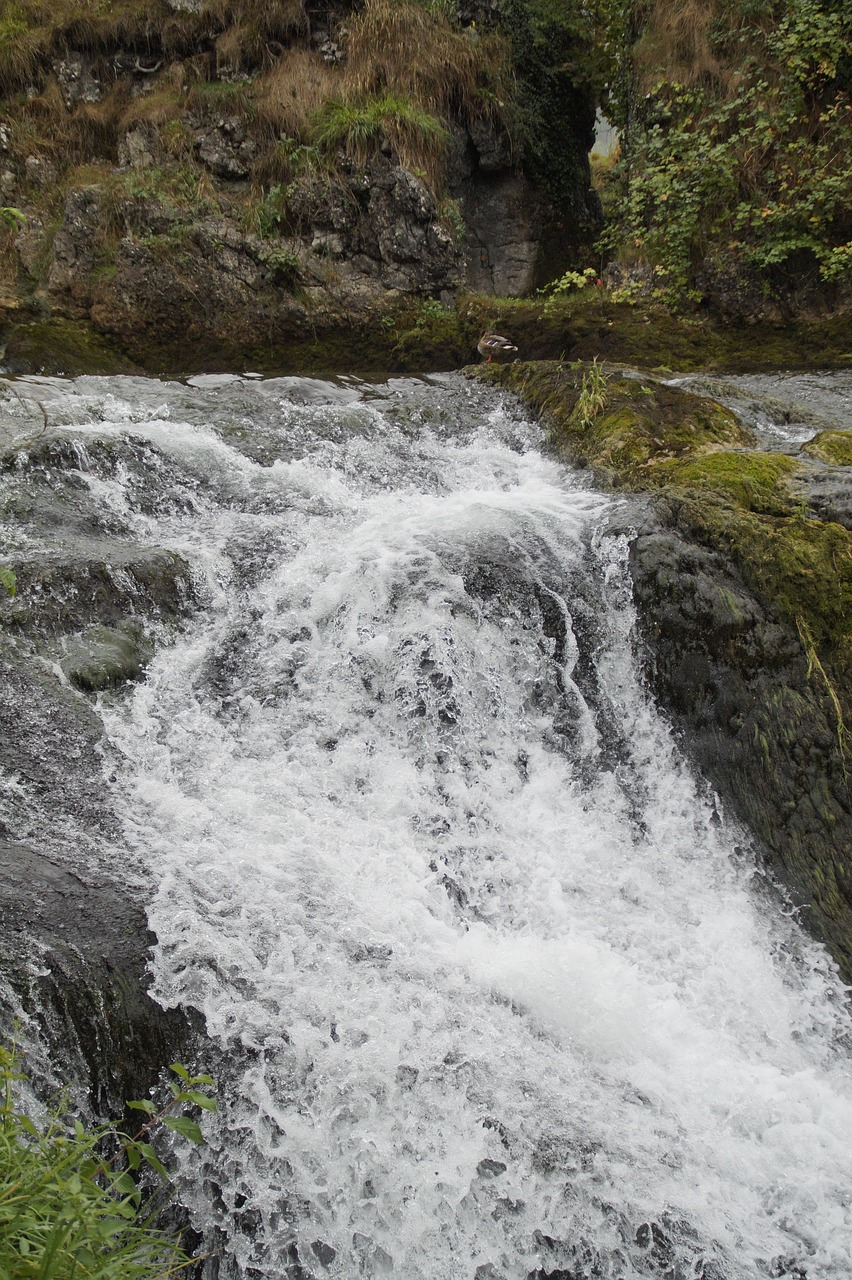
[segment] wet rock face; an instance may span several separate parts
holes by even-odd
[[[163,1011],[148,995],[147,954],[154,939],[148,930],[140,886],[130,867],[105,865],[104,850],[121,837],[104,772],[101,723],[86,699],[61,682],[53,669],[6,640],[0,660],[4,696],[0,704],[0,772],[16,784],[0,815],[0,972],[14,995],[12,1008],[0,1006],[0,1023],[8,1028],[18,1007],[31,1019],[63,1065],[64,1078],[83,1086],[96,1113],[120,1110],[126,1098],[142,1096],[170,1057],[182,1052],[193,1029],[181,1011]]]
[[[643,633],[649,647],[649,674],[655,691],[686,736],[691,751],[723,799],[754,834],[767,859],[791,889],[816,933],[827,941],[848,979],[852,973],[852,817],[838,743],[837,713],[827,692],[810,679],[801,643],[793,628],[780,622],[751,593],[728,561],[672,530],[645,533],[632,544],[631,566]]]
[[[464,191],[463,203],[468,229],[466,276],[469,287],[476,292],[499,296],[523,295],[531,292],[538,282],[541,246],[545,233],[548,213],[553,214],[549,204],[520,173],[499,170],[468,184]]]
[[[148,931],[143,907],[131,893],[100,874],[63,863],[46,853],[21,843],[0,840],[0,912],[4,921],[4,937],[0,949],[0,964],[18,991],[24,1010],[60,1041],[64,1071],[86,1085],[93,1109],[100,1114],[120,1109],[126,1099],[144,1096],[159,1068],[186,1045],[191,1026],[181,1011],[163,1011],[146,993],[147,952],[154,939]]]
[[[6,489],[3,514],[18,529],[23,544],[15,553],[17,595],[0,594],[0,777],[4,782],[0,827],[0,1025],[5,1030],[19,1011],[32,1020],[63,1069],[63,1078],[84,1088],[96,1113],[119,1110],[125,1099],[143,1094],[193,1031],[183,1013],[163,1011],[148,994],[147,956],[153,939],[146,925],[143,881],[124,856],[120,824],[100,718],[87,695],[107,689],[117,695],[126,683],[140,678],[154,650],[154,637],[177,624],[193,606],[194,596],[187,564],[172,551],[135,546],[124,527],[104,528],[86,505],[87,488],[79,478],[80,455],[62,433],[52,433],[2,455],[0,467],[15,478]],[[103,444],[101,465],[122,465]]]
[[[544,282],[550,270],[544,261],[552,225],[560,219],[549,197],[519,169],[509,136],[492,121],[475,121],[454,132],[448,184],[464,221],[464,285],[473,292],[494,296],[527,295]]]

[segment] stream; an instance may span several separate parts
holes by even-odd
[[[209,1276],[421,1280],[760,1280],[848,1280],[852,1273],[852,1029],[842,987],[824,949],[809,939],[706,783],[694,774],[642,681],[627,560],[634,500],[600,493],[545,452],[540,431],[511,399],[452,375],[381,382],[212,376],[171,384],[137,378],[19,379],[1,401],[11,442],[39,439],[39,400],[67,455],[48,486],[69,527],[7,520],[0,535],[17,553],[100,538],[177,551],[190,562],[198,607],[183,628],[161,626],[144,681],[97,699],[120,834],[101,836],[97,857],[147,886],[156,998],[203,1015],[219,1087],[219,1112],[204,1118],[205,1146],[182,1153],[177,1193],[217,1257],[206,1265]],[[2,476],[7,491],[28,492],[36,473],[23,464]]]

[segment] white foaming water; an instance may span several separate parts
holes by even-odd
[[[103,709],[111,737],[127,756],[127,839],[152,876],[156,990],[164,1001],[199,1008],[220,1051],[221,1109],[205,1123],[209,1146],[188,1158],[180,1191],[198,1226],[224,1230],[231,1267],[243,1274],[448,1280],[660,1276],[734,1280],[783,1275],[845,1280],[852,1274],[852,1098],[842,992],[821,949],[805,940],[752,871],[740,839],[685,768],[642,686],[630,648],[632,617],[624,538],[605,532],[614,501],[589,492],[538,451],[536,431],[488,394],[449,378],[378,388],[229,379],[149,390],[147,417],[135,383],[108,403],[89,379],[75,418],[78,436],[137,442],[107,474],[83,469],[93,499],[141,536],[192,556],[209,604],[175,645],[161,652],[129,704]]]
[[[852,425],[852,374],[846,370],[740,375],[719,378],[702,375],[684,375],[667,381],[693,389],[700,394],[709,394],[731,408],[755,433],[762,448],[794,453],[819,430],[830,429],[849,430]]]

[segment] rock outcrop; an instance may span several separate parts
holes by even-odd
[[[376,0],[363,17],[346,2],[310,13],[297,1],[256,20],[266,39],[256,44],[248,14],[233,22],[209,4],[181,8],[159,30],[141,12],[96,32],[58,25],[31,75],[26,103],[0,97],[0,199],[25,211],[26,226],[0,246],[0,300],[10,314],[85,320],[144,363],[156,348],[212,352],[302,340],[313,333],[345,328],[366,314],[406,299],[451,302],[461,288],[494,296],[529,293],[569,262],[601,221],[587,166],[595,116],[592,91],[567,81],[548,128],[563,147],[566,191],[555,195],[543,177],[525,168],[523,140],[510,131],[511,108],[496,92],[509,94],[511,44],[501,36],[502,6],[478,1],[455,24],[416,5],[402,5],[396,19]],[[358,67],[349,68],[351,27],[371,16],[394,47],[363,52]],[[417,77],[406,65],[413,59],[428,63]],[[424,44],[409,48],[406,22]]]
[[[145,884],[125,858],[115,856],[123,845],[116,798],[112,794],[102,724],[87,695],[140,679],[157,640],[193,608],[194,592],[187,564],[172,551],[142,548],[120,535],[111,537],[78,501],[80,455],[64,435],[50,433],[0,456],[0,469],[29,476],[31,483],[13,487],[2,514],[28,535],[16,554],[17,595],[0,591],[0,772],[5,784],[0,816],[0,1019],[7,1032],[16,1015],[31,1021],[61,1064],[63,1081],[82,1090],[95,1114],[120,1111],[126,1099],[144,1095],[168,1060],[185,1052],[196,1030],[181,1011],[165,1011],[147,994],[149,949],[153,941],[145,916]]]
[[[576,465],[589,467],[603,485],[648,494],[652,516],[632,543],[631,565],[649,683],[683,735],[687,748],[731,810],[749,828],[767,864],[786,887],[815,934],[825,941],[847,979],[852,978],[852,798],[850,794],[848,726],[852,711],[852,533],[806,496],[825,468],[806,457],[762,452],[729,410],[677,388],[612,372],[598,378],[600,398],[593,402],[587,370],[543,363],[482,368],[477,376],[511,387],[544,415],[554,446]],[[840,442],[828,442],[832,457],[847,456],[848,436],[839,431]]]

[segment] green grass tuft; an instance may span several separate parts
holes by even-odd
[[[171,1067],[179,1081],[170,1083],[170,1100],[159,1111],[150,1099],[129,1104],[147,1117],[135,1138],[127,1138],[108,1125],[89,1127],[66,1121],[64,1099],[57,1100],[38,1124],[15,1100],[15,1091],[22,1079],[15,1050],[0,1046],[0,1275],[10,1280],[157,1280],[181,1270],[191,1263],[174,1239],[150,1226],[151,1215],[163,1203],[146,1206],[132,1173],[144,1162],[161,1182],[167,1184],[167,1173],[147,1139],[152,1127],[161,1126],[193,1141],[202,1141],[197,1122],[183,1112],[187,1104],[209,1110],[216,1108],[207,1090],[214,1082],[207,1076],[192,1077],[180,1063]]]
[[[316,145],[326,151],[342,148],[352,159],[361,164],[365,163],[384,138],[393,147],[404,166],[411,170],[421,169],[434,182],[449,141],[449,132],[445,123],[407,98],[386,94],[360,103],[351,103],[338,99],[329,100],[320,109],[314,121],[313,139]]]

